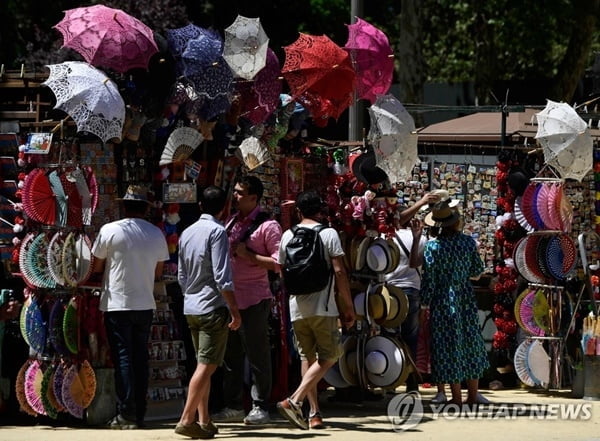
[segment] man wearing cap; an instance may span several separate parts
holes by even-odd
[[[160,229],[145,219],[149,206],[146,188],[139,186],[129,186],[125,195],[121,200],[125,218],[103,225],[97,236],[92,249],[94,257],[94,272],[103,273],[102,290],[100,300],[100,310],[104,312],[104,322],[115,370],[115,379],[118,413],[109,423],[110,428],[121,429],[132,429],[143,425],[146,408],[146,400],[149,372],[147,345],[153,318],[153,312],[156,308],[153,292],[154,282],[162,277],[163,262],[170,258],[165,237]]]

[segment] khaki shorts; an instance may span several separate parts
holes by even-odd
[[[343,354],[343,348],[341,342],[341,334],[338,325],[338,317],[314,316],[292,322],[298,351],[302,360],[307,360],[311,362],[316,360],[327,361],[335,361]]]
[[[196,353],[197,363],[221,365],[224,357],[229,330],[228,326],[230,319],[229,309],[223,307],[206,314],[200,315],[186,315],[186,319],[191,333],[193,343]]]

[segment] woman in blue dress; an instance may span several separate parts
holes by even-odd
[[[478,403],[478,381],[489,364],[482,336],[479,328],[477,306],[470,278],[479,276],[483,271],[484,267],[474,239],[461,232],[459,213],[448,205],[448,201],[441,201],[434,206],[432,210],[425,218],[426,224],[439,230],[436,238],[427,242],[424,252],[423,274],[421,296],[422,308],[430,310],[431,335],[432,341],[431,361],[432,381],[439,383],[450,383],[453,404],[462,404],[461,382],[466,381],[468,391],[466,403],[473,404]]]

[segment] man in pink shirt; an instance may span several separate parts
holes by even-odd
[[[277,262],[279,245],[282,233],[280,225],[261,210],[259,203],[263,193],[263,183],[255,176],[245,176],[235,183],[233,192],[234,206],[237,211],[225,224],[229,239],[236,301],[242,317],[242,325],[238,331],[230,331],[228,340],[223,369],[223,408],[211,418],[218,422],[239,422],[243,420],[245,424],[264,424],[270,422],[268,401],[271,393],[272,383],[271,350],[269,336],[269,317],[272,301],[268,271],[280,271]],[[244,357],[247,357],[252,375],[251,395],[253,406],[249,413],[245,415],[242,402],[244,367]]]

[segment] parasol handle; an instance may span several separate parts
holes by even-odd
[[[51,131],[51,133],[54,133],[60,129],[61,131],[61,140],[63,137],[63,126],[66,121],[70,118],[70,115],[68,115],[58,123]]]
[[[2,217],[0,217],[0,221],[1,221],[10,226],[14,228],[15,226],[14,224],[8,221]]]

